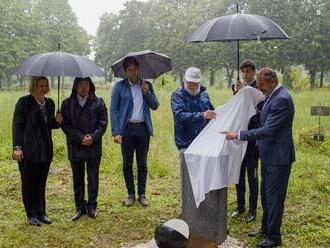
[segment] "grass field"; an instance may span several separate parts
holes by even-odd
[[[175,89],[177,85],[171,84],[161,87],[156,83],[155,88],[161,104],[159,110],[153,113],[155,133],[150,145],[148,186],[147,190],[151,205],[146,210],[137,205],[129,209],[122,207],[121,202],[126,193],[122,173],[120,146],[114,145],[109,130],[105,135],[103,143],[104,149],[101,166],[98,215],[96,220],[85,217],[73,224],[70,219],[74,213],[73,190],[70,166],[66,158],[65,138],[61,130],[57,130],[52,133],[55,145],[55,156],[48,179],[47,190],[47,208],[48,214],[53,221],[52,225],[38,228],[27,225],[20,192],[20,178],[16,163],[11,160],[11,124],[14,105],[20,95],[27,94],[23,91],[0,92],[0,239],[0,247],[126,247],[130,244],[137,244],[148,240],[152,237],[155,226],[168,219],[178,217],[180,213],[179,204],[179,174],[178,153],[174,145],[173,132],[173,120],[169,100],[171,92]],[[298,144],[299,132],[316,127],[318,118],[310,116],[310,105],[318,105],[320,101],[326,105],[330,106],[330,90],[315,90],[298,93],[293,93],[296,109],[296,114],[294,124],[294,134],[296,143],[297,161],[292,169],[282,228],[283,236],[283,247],[330,247],[330,148],[329,141],[322,144]],[[247,224],[242,220],[229,220],[230,235],[243,241],[247,246],[253,247],[260,239],[247,237],[247,232],[260,226],[261,211],[259,203],[257,221],[252,224]],[[231,95],[230,90],[213,88],[208,90],[215,106],[224,103]],[[235,191],[233,186],[229,190],[228,208],[231,213],[235,207]],[[96,91],[109,104],[110,88]],[[330,117],[323,117],[323,122],[326,133],[330,139]],[[55,98],[55,89],[50,96]]]

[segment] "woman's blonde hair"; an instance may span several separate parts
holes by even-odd
[[[49,81],[47,77],[39,76],[34,76],[32,77],[31,78],[31,79],[29,87],[29,91],[31,95],[35,96],[36,94],[38,84],[41,80],[45,80],[47,81],[48,91],[49,92],[50,90],[49,85]]]

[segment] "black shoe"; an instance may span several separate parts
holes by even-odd
[[[280,239],[276,241],[272,240],[268,238],[264,239],[257,247],[264,248],[269,248],[276,247],[281,245],[281,239]]]
[[[97,213],[95,209],[90,209],[87,211],[87,215],[91,218],[96,218],[97,214]]]
[[[231,217],[234,218],[238,218],[241,214],[245,212],[245,208],[240,209],[242,208],[238,208],[232,213]]]
[[[38,221],[40,221],[42,223],[46,224],[50,224],[53,222],[45,215],[41,215],[43,216],[39,216],[37,217]]]
[[[144,194],[140,195],[139,196],[138,201],[143,207],[147,207],[149,205],[149,201],[148,200]]]
[[[29,219],[28,217],[28,222],[31,226],[32,225],[40,227],[41,225],[40,221],[35,217],[31,217]]]
[[[86,214],[86,210],[78,210],[74,216],[73,216],[71,220],[74,221],[76,221],[80,218],[85,214]]]
[[[256,220],[256,214],[254,213],[249,212],[247,216],[246,222],[249,223],[255,220]]]
[[[247,234],[249,235],[247,236],[251,237],[264,236],[262,237],[266,236],[266,231],[262,228],[259,229],[255,231],[253,231]]]

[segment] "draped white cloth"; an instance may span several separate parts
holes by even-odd
[[[206,194],[213,190],[224,188],[231,184],[237,184],[239,180],[240,169],[247,147],[247,142],[243,142],[238,140],[228,141],[223,133],[222,135],[220,131],[234,130],[235,131],[247,129],[251,117],[256,114],[256,105],[264,99],[262,92],[250,86],[245,86],[225,104],[219,107],[215,110],[217,114],[217,118],[209,122],[208,124],[195,139],[184,153],[185,159],[188,169],[194,196],[197,208],[205,198]]]

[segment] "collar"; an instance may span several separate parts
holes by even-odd
[[[89,95],[87,95],[84,97],[83,97],[78,94],[77,95],[78,100],[86,101],[88,99]]]
[[[134,84],[135,83],[133,83],[127,78],[128,81],[130,86],[138,85],[139,83],[138,82]]]
[[[282,85],[279,83],[276,87],[271,93],[268,98],[270,98]]]

